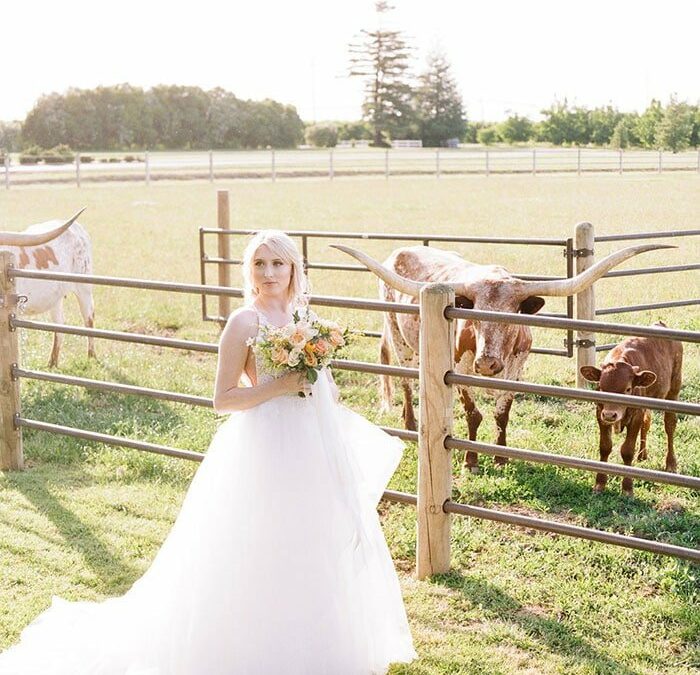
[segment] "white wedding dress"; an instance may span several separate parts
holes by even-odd
[[[52,605],[22,632],[20,643],[0,654],[0,675],[366,675],[385,672],[391,662],[408,662],[416,657],[396,574],[375,508],[399,461],[403,444],[334,400],[328,380],[322,375],[312,387],[312,397],[279,396],[248,410],[235,412],[219,427],[187,493],[176,522],[147,572],[122,596],[99,602],[69,602],[54,596]],[[257,363],[258,381],[272,377]]]

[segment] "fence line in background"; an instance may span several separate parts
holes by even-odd
[[[381,176],[432,175],[439,179],[445,175],[516,173],[530,174],[612,172],[617,173],[646,171],[659,173],[677,171],[700,173],[700,150],[678,153],[644,150],[541,148],[501,148],[486,147],[465,149],[435,148],[367,149],[329,149],[234,151],[196,151],[175,153],[144,151],[142,157],[128,162],[102,163],[86,153],[77,153],[72,164],[56,165],[22,165],[13,163],[10,153],[4,152],[4,179],[6,190],[12,185],[38,183],[74,183],[79,187],[84,182],[119,181],[142,181],[149,186],[152,180],[171,179],[200,179],[212,182],[218,179],[245,178],[269,179],[273,182],[282,177],[318,177],[332,180],[339,176]]]

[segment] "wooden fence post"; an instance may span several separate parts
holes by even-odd
[[[19,349],[16,331],[10,329],[10,318],[16,310],[17,304],[16,288],[14,280],[8,279],[7,268],[14,264],[14,255],[7,251],[1,251],[0,256],[0,419],[0,470],[20,470],[24,468],[21,427],[15,427],[15,418],[20,412],[19,379],[13,379],[11,374],[12,366],[19,364]]]
[[[581,273],[593,265],[595,261],[594,252],[594,228],[592,224],[587,222],[582,222],[576,225],[575,232],[576,274]],[[576,368],[576,377],[577,387],[586,388],[586,380],[580,375],[580,367],[586,365],[595,365],[596,352],[595,347],[595,333],[578,331],[576,339],[576,353],[577,357]],[[595,307],[594,284],[576,295],[576,319],[595,321]]]
[[[230,229],[229,190],[217,190],[217,205],[218,229]],[[223,262],[218,263],[218,286],[231,287],[231,269],[230,264]],[[217,234],[218,252],[218,257],[224,259],[230,259],[230,237],[222,233]],[[225,324],[231,310],[230,303],[230,297],[226,296],[219,296],[219,322],[222,329]]]
[[[453,368],[454,340],[454,329],[452,323],[444,317],[444,308],[454,304],[454,291],[448,286],[440,284],[430,284],[422,289],[420,296],[420,375],[419,384],[420,402],[419,411],[418,484],[417,508],[418,513],[416,578],[422,579],[437,573],[448,572],[450,564],[450,515],[443,511],[443,504],[451,498],[452,466],[451,451],[445,448],[444,439],[452,433],[453,413],[453,387],[444,383],[445,373]]]

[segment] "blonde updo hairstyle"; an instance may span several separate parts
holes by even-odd
[[[304,271],[303,259],[294,241],[284,232],[277,230],[261,230],[254,235],[247,245],[244,251],[242,268],[244,287],[244,300],[246,304],[251,304],[257,296],[258,292],[253,285],[253,267],[255,254],[260,246],[265,245],[273,254],[292,266],[290,282],[288,289],[288,301],[293,308],[307,303],[308,284]]]

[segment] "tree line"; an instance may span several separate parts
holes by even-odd
[[[304,124],[294,107],[271,100],[255,101],[239,99],[233,94],[220,88],[207,91],[191,86],[161,85],[146,90],[126,84],[92,89],[70,89],[64,94],[55,93],[41,97],[22,123],[0,123],[0,146],[17,150],[32,145],[44,148],[65,145],[75,150],[178,149],[229,149],[274,147],[291,149],[304,141]]]

